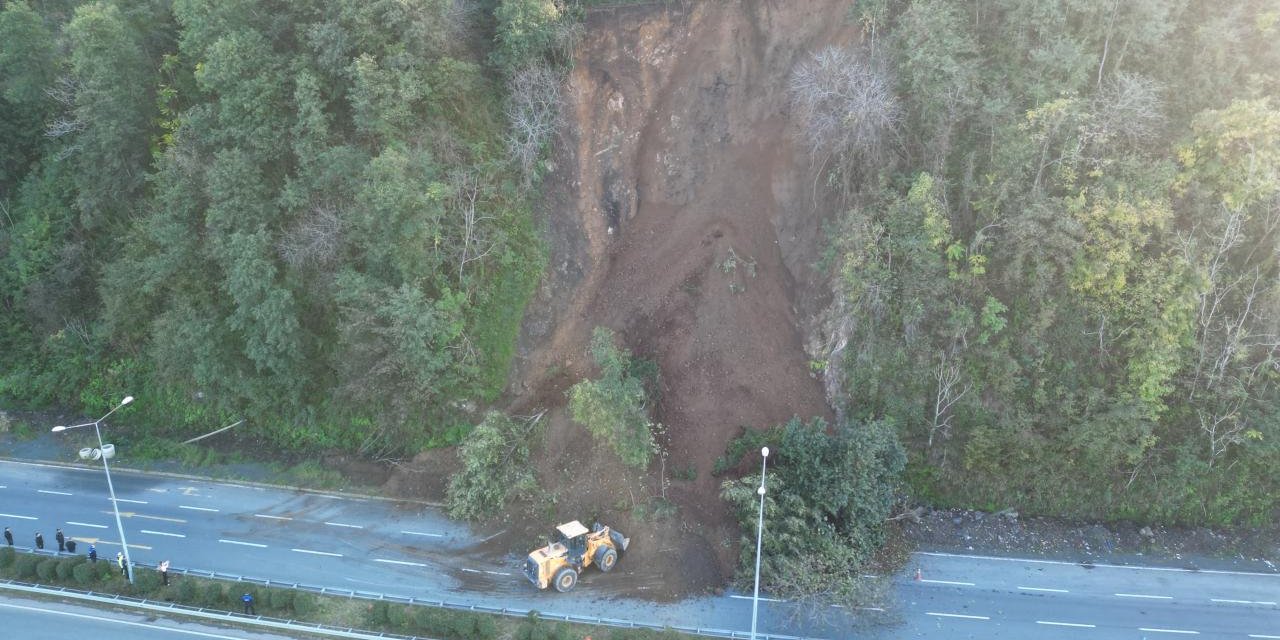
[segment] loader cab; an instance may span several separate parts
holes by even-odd
[[[589,530],[578,521],[568,523],[557,526],[552,538],[554,543],[558,543],[564,546],[567,552],[567,558],[570,563],[578,567],[582,567],[587,548],[586,534]]]

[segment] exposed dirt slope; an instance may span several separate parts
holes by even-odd
[[[711,476],[712,463],[741,427],[762,428],[799,416],[831,416],[820,383],[810,373],[802,339],[801,318],[821,300],[814,264],[820,245],[820,221],[812,194],[812,168],[788,115],[785,85],[793,67],[818,49],[856,37],[857,30],[845,20],[847,1],[807,0],[803,2],[706,2],[592,12],[567,91],[570,124],[548,184],[547,235],[552,246],[551,267],[527,318],[513,390],[516,412],[563,407],[565,389],[593,372],[585,349],[594,326],[612,327],[634,353],[659,363],[663,391],[657,418],[667,429],[667,478],[696,472],[695,480],[673,480],[665,495],[678,506],[681,524],[637,518],[633,507],[662,492],[654,473],[638,478],[590,442],[590,437],[560,410],[550,412],[546,445],[539,462],[542,481],[556,493],[556,517],[602,516],[638,535],[637,549],[666,550],[627,567],[647,566],[660,575],[689,575],[683,584],[668,584],[671,593],[721,583],[735,563],[738,534],[718,496],[720,479]]]

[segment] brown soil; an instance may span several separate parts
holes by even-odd
[[[761,429],[798,417],[831,416],[820,382],[810,374],[801,324],[821,304],[822,288],[813,266],[819,250],[821,221],[811,192],[812,168],[788,115],[785,87],[792,68],[812,52],[857,36],[845,19],[846,1],[812,0],[805,2],[711,2],[593,11],[567,89],[570,122],[547,184],[546,225],[552,265],[528,314],[512,389],[514,412],[549,410],[545,443],[537,457],[541,484],[554,494],[553,513],[530,514],[530,528],[556,519],[597,517],[626,531],[637,540],[625,564],[633,574],[628,583],[666,597],[722,586],[736,566],[739,531],[719,496],[720,478],[711,476],[712,464],[742,427]],[[670,457],[643,474],[627,469],[566,416],[564,391],[593,372],[585,347],[596,326],[613,328],[629,350],[660,365],[661,396],[655,419],[666,427],[663,444]],[[654,517],[663,496],[679,508],[676,517]]]

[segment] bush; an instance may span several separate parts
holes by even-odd
[[[52,582],[56,577],[57,572],[58,560],[53,558],[49,558],[38,561],[36,568],[36,573],[39,579],[46,582]]]
[[[266,594],[265,600],[269,605],[271,609],[279,611],[287,611],[293,609],[294,591],[287,589],[269,589]]]
[[[97,574],[96,573],[93,565],[86,562],[75,565],[72,571],[73,580],[79,585],[84,586],[90,586],[95,580]]]
[[[406,629],[410,624],[412,620],[412,611],[408,605],[394,605],[387,608],[387,621],[390,626],[395,629]]]
[[[594,437],[608,443],[627,465],[641,469],[646,468],[656,447],[648,413],[648,399],[643,379],[635,375],[631,353],[616,348],[613,332],[605,327],[597,327],[592,335],[591,352],[594,360],[601,370],[601,377],[596,380],[583,380],[569,389],[568,394],[573,419],[587,427]]]
[[[83,558],[73,557],[71,558],[63,558],[59,560],[56,566],[56,576],[59,581],[67,581],[73,577],[74,568],[83,562]]]
[[[96,569],[99,581],[109,581],[114,577],[120,574],[119,568],[112,562],[105,562],[99,562],[93,565]]]
[[[28,579],[35,576],[40,557],[28,554],[23,554],[17,558],[14,566],[15,570],[15,576],[19,579]]]
[[[571,640],[574,636],[564,625],[547,622],[541,619],[535,611],[531,611],[517,629],[514,634],[514,640]]]
[[[160,577],[157,571],[146,569],[139,569],[135,568],[134,574],[135,584],[135,592],[142,594],[149,594],[157,591],[161,589],[163,585]]]
[[[224,606],[226,602],[224,586],[220,583],[216,582],[210,582],[205,585],[200,594],[200,602],[203,606],[220,608]]]
[[[198,596],[198,591],[196,582],[191,580],[184,580],[176,586],[175,593],[176,598],[179,602],[187,604],[196,604]]]
[[[15,562],[16,552],[14,548],[8,546],[0,548],[0,569],[4,569],[10,567]]]
[[[296,617],[301,618],[307,618],[316,612],[318,608],[316,600],[312,594],[304,592],[298,592],[293,595],[292,606]]]
[[[384,601],[378,601],[370,604],[366,612],[369,623],[373,626],[377,626],[389,624],[389,604]]]

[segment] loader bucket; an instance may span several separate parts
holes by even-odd
[[[626,551],[629,544],[629,538],[624,536],[621,532],[611,529],[609,533],[611,540],[619,551]]]

